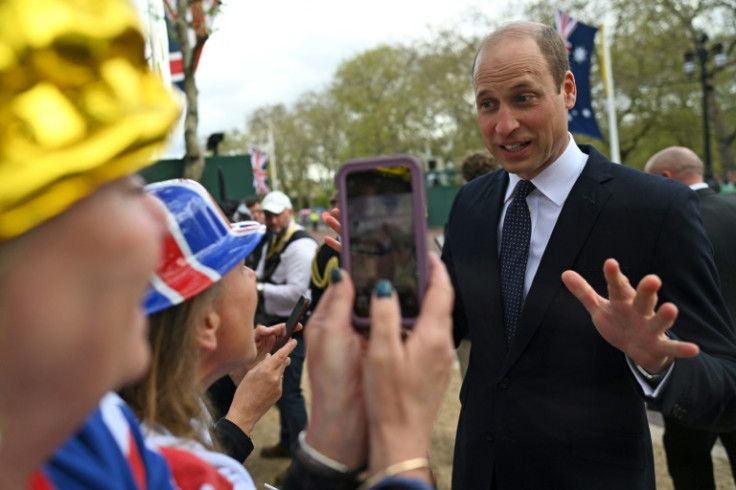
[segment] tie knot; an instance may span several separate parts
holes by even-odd
[[[514,199],[525,199],[531,191],[535,189],[534,185],[531,181],[521,179],[517,184],[514,193]]]

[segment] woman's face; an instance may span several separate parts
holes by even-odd
[[[17,389],[47,391],[49,404],[59,399],[91,408],[104,392],[117,388],[140,377],[151,361],[147,337],[147,322],[141,304],[148,280],[157,262],[167,223],[161,204],[146,192],[138,178],[128,177],[106,184],[61,214],[22,236],[13,251],[14,257],[0,288],[0,298],[6,319],[4,356],[9,356],[13,377],[7,381]]]
[[[254,318],[258,299],[255,287],[256,280],[255,273],[250,268],[243,266],[236,266],[222,278],[219,290],[214,301],[214,308],[220,319],[220,324],[217,333],[217,351],[216,356],[222,364],[228,366],[227,372],[244,366],[251,363],[255,358],[257,353],[254,334]]]

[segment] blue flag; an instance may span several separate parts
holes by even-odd
[[[573,19],[561,10],[556,10],[555,15],[555,21],[557,30],[564,40],[569,54],[570,68],[575,79],[577,90],[577,97],[575,106],[568,112],[569,130],[572,133],[588,135],[602,140],[603,138],[598,127],[591,103],[590,74],[591,62],[595,35],[598,29]]]

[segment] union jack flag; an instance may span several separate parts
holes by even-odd
[[[594,40],[597,28],[580,22],[561,10],[556,10],[555,15],[556,29],[563,39],[568,50],[570,62],[570,69],[574,76],[577,89],[577,97],[575,106],[569,111],[568,120],[568,128],[571,133],[585,134],[602,140],[603,138],[598,127],[592,105],[590,78],[590,72]]]
[[[172,81],[179,89],[184,90],[184,74],[182,54],[175,25],[175,21],[178,15],[175,0],[163,0],[169,45],[169,62]],[[190,46],[194,49],[197,39],[206,37],[215,15],[221,4],[221,0],[194,0],[191,4],[190,11],[191,17],[189,33]],[[194,54],[194,71],[196,72],[204,44]]]
[[[555,15],[555,21],[557,30],[564,40],[568,52],[572,51],[572,46],[568,38],[575,29],[577,27],[578,21],[569,16],[567,13],[560,10],[556,10]]]
[[[254,189],[256,193],[262,195],[267,194],[270,190],[268,183],[267,167],[268,165],[268,153],[257,149],[258,148],[250,147],[250,152],[252,167]]]

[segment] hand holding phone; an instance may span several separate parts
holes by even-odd
[[[426,242],[426,206],[422,165],[416,158],[405,155],[349,161],[343,165],[337,174],[337,186],[340,203],[340,229],[342,249],[342,265],[350,274],[355,286],[355,300],[353,312],[353,323],[359,330],[366,331],[370,328],[369,308],[371,296],[376,282],[382,279],[390,280],[399,297],[403,328],[410,328],[418,315],[426,287],[428,274]]]
[[[311,301],[306,296],[302,295],[297,302],[286,322],[284,335],[278,338],[274,346],[271,351],[271,354],[273,354],[286,344],[293,334],[297,325],[306,311]]]

